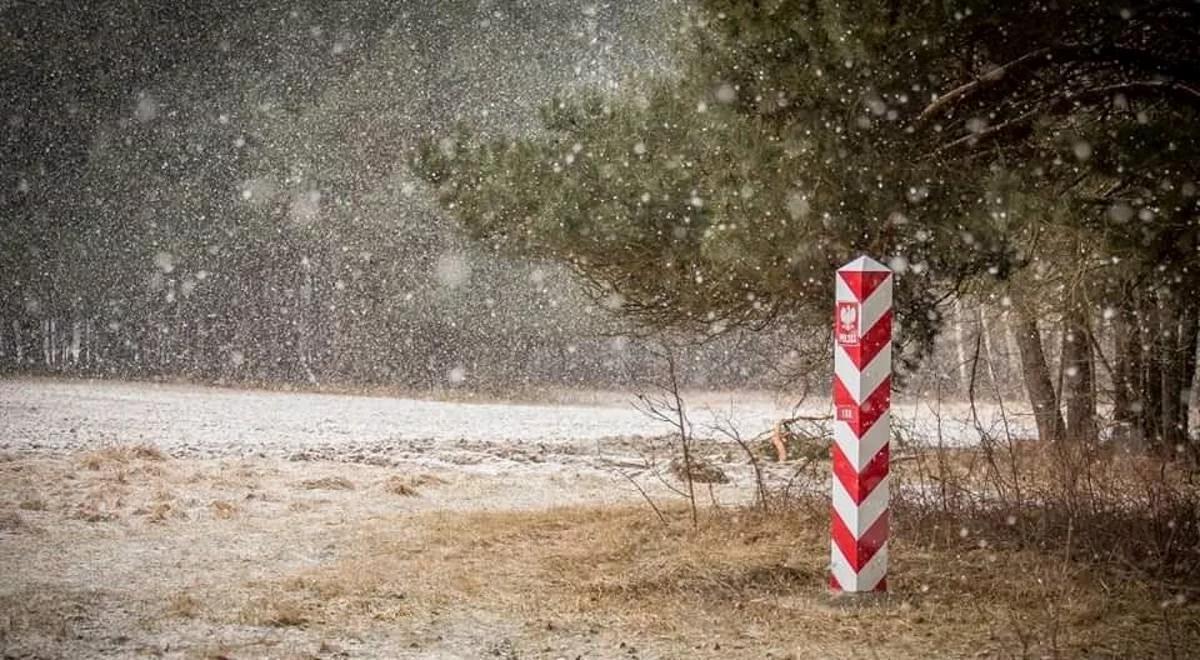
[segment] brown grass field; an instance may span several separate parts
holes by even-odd
[[[574,489],[582,486],[447,473],[404,474],[388,468],[337,463],[295,463],[270,459],[207,460],[171,459],[151,447],[132,446],[69,456],[5,456],[0,458],[0,647],[5,657],[337,658],[342,657],[670,658],[1191,657],[1200,642],[1200,594],[1188,586],[1147,578],[1127,565],[1039,548],[1017,532],[1022,525],[896,514],[888,597],[836,598],[826,592],[827,514],[821,501],[796,500],[767,514],[736,506],[705,507],[695,528],[680,505],[665,504],[666,524],[636,499],[597,505],[585,497],[573,506],[519,509],[503,506],[507,490],[536,487]]]

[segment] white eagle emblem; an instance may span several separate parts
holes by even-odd
[[[859,311],[857,302],[839,302],[837,313],[837,341],[844,345],[857,345],[859,340],[858,325]]]

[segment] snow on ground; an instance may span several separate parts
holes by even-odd
[[[565,461],[579,467],[595,467],[616,454],[636,454],[640,441],[672,432],[672,428],[612,399],[604,405],[541,405],[451,402],[365,396],[224,389],[207,387],[94,381],[0,380],[0,450],[62,452],[108,445],[138,443],[151,444],[175,456],[198,458],[241,456],[347,461],[382,465],[418,462],[456,465],[467,471],[484,472],[546,468]],[[746,436],[753,436],[793,413],[788,405],[763,395],[705,395],[690,396],[690,416],[699,437],[717,437],[711,425],[729,420]],[[894,428],[911,440],[951,446],[976,443],[979,437],[968,406],[909,400],[894,405]],[[1030,436],[1029,416],[989,405],[979,408],[980,424],[990,433],[1003,435],[1006,422],[1014,437]],[[828,401],[804,406],[802,414],[819,415],[830,413]]]

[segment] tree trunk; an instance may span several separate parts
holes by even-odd
[[[956,299],[954,305],[955,317],[956,344],[958,363],[957,367],[959,375],[960,394],[965,394],[969,386],[969,373],[966,355],[966,346],[967,342],[964,324],[964,314],[962,310],[961,301]]]
[[[1195,398],[1197,363],[1197,345],[1200,340],[1200,308],[1193,306],[1187,309],[1181,333],[1181,344],[1183,367],[1183,383],[1184,391],[1181,403],[1181,420],[1186,435],[1190,425],[1190,409]]]
[[[1181,383],[1182,388],[1180,399],[1179,424],[1182,435],[1186,442],[1190,428],[1190,408],[1195,382],[1197,351],[1197,341],[1200,334],[1200,310],[1193,304],[1185,307],[1181,328],[1180,341]]]
[[[1059,409],[1035,316],[1026,309],[1018,308],[1016,314],[1016,322],[1013,329],[1021,361],[1024,383],[1034,414],[1039,440],[1043,442],[1054,442],[1062,439],[1064,432],[1064,422]]]
[[[993,387],[998,396],[1001,396],[1001,386],[996,371],[991,339],[987,324],[982,307],[977,308],[976,318],[981,340],[983,356],[988,375]]]
[[[1177,296],[1163,296],[1163,331],[1161,335],[1164,345],[1162,374],[1162,421],[1164,450],[1173,451],[1186,445],[1188,438],[1188,417],[1191,380],[1194,374],[1197,326],[1196,309],[1189,301],[1182,300]]]
[[[18,320],[13,320],[12,325],[15,348],[16,363],[19,365],[24,362],[24,339],[21,332],[22,323]]]
[[[73,366],[78,367],[81,358],[82,340],[82,326],[77,317],[73,317],[72,324],[71,340],[69,352],[70,354],[70,360]]]
[[[1133,394],[1136,390],[1136,376],[1140,367],[1140,351],[1132,309],[1127,305],[1120,305],[1113,320],[1114,348],[1114,359],[1112,375],[1113,401],[1113,420],[1122,425],[1132,424],[1136,417],[1134,409]]]
[[[1157,302],[1151,294],[1142,301],[1142,309],[1140,335],[1142,371],[1141,384],[1141,418],[1143,435],[1147,442],[1157,445],[1162,440],[1161,353],[1163,347]]]
[[[1163,450],[1170,451],[1183,444],[1185,438],[1180,432],[1180,399],[1183,385],[1180,343],[1180,330],[1179,301],[1165,291],[1160,297],[1161,349],[1159,355],[1162,361],[1160,372],[1161,422]]]
[[[1093,362],[1094,355],[1088,316],[1082,305],[1074,303],[1064,319],[1063,358],[1065,379],[1063,397],[1067,412],[1066,423],[1067,437],[1074,441],[1090,441],[1096,438],[1096,406],[1093,385]]]
[[[1010,318],[1005,324],[1005,330],[1003,334],[1005,349],[1005,375],[1006,391],[1011,394],[1014,387],[1015,380],[1020,368],[1019,362],[1018,351]]]

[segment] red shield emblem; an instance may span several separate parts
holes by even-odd
[[[837,303],[835,326],[836,341],[843,346],[856,346],[859,342],[859,305],[855,302],[842,301]]]

